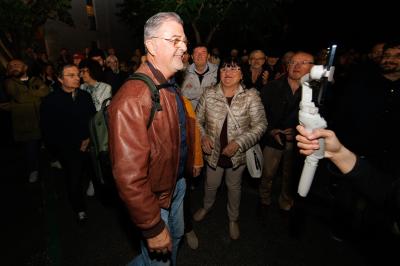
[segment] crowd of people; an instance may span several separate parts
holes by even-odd
[[[135,53],[130,69],[123,67],[113,48],[106,51],[97,49],[69,56],[67,49],[62,49],[56,63],[52,65],[44,55],[36,60],[13,59],[8,62],[6,75],[1,85],[1,109],[10,114],[14,140],[25,145],[27,179],[32,184],[40,179],[39,158],[40,147],[44,145],[50,156],[51,166],[61,168],[65,171],[71,206],[79,222],[84,222],[88,217],[84,195],[93,196],[99,186],[90,162],[89,121],[107,99],[112,98],[108,110],[110,153],[113,177],[120,197],[125,205],[134,224],[142,233],[141,253],[128,265],[176,265],[179,244],[184,235],[189,246],[196,250],[198,241],[192,222],[201,222],[210,213],[221,184],[226,184],[228,197],[227,208],[229,235],[234,241],[240,238],[240,211],[241,185],[246,166],[245,151],[259,142],[263,146],[263,172],[259,185],[259,208],[262,219],[267,219],[271,206],[275,201],[283,212],[290,212],[302,203],[296,192],[304,156],[319,148],[317,139],[325,138],[325,154],[340,171],[336,171],[328,162],[321,165],[330,167],[324,173],[333,188],[332,232],[336,240],[353,238],[356,225],[358,233],[367,231],[377,237],[399,235],[400,217],[399,156],[400,142],[397,137],[395,127],[400,115],[400,42],[392,41],[377,43],[365,59],[356,59],[356,52],[340,53],[336,61],[335,82],[327,93],[321,112],[325,115],[331,130],[321,129],[310,133],[298,124],[299,104],[301,100],[301,78],[310,72],[313,65],[326,63],[326,56],[308,51],[288,51],[283,54],[256,49],[241,57],[234,48],[229,56],[222,57],[216,48],[210,52],[206,44],[195,44],[189,52],[182,19],[175,13],[167,12],[157,14],[148,19],[144,27],[144,44],[147,54]],[[139,80],[126,80],[133,71],[145,74],[156,84],[159,91],[161,110],[155,113],[152,123],[148,126],[152,105],[151,94],[145,83]],[[190,199],[193,178],[199,176],[204,180],[204,196],[201,208],[192,215]],[[272,187],[281,186],[278,200],[273,199]],[[364,217],[358,224],[353,223],[360,214]],[[334,130],[344,144],[339,143]]]

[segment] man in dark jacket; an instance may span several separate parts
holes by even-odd
[[[43,138],[46,145],[50,152],[60,159],[61,163],[67,174],[67,181],[71,204],[78,217],[78,221],[84,221],[87,217],[86,212],[84,186],[89,182],[84,177],[84,170],[88,163],[87,149],[89,142],[89,121],[96,111],[90,94],[82,90],[78,90],[80,83],[80,73],[78,67],[74,65],[64,65],[58,79],[62,85],[62,90],[56,90],[43,100],[41,107],[41,126],[43,133]]]
[[[271,202],[273,180],[278,171],[279,164],[282,162],[282,183],[281,192],[279,198],[279,206],[281,210],[289,211],[293,205],[293,200],[294,196],[293,189],[293,185],[296,180],[294,176],[293,169],[295,164],[296,152],[293,142],[294,140],[295,128],[298,123],[299,104],[301,99],[301,85],[300,78],[309,72],[314,63],[314,59],[311,54],[304,52],[297,52],[293,56],[289,63],[288,70],[288,75],[276,80],[270,82],[261,90],[261,96],[265,109],[269,125],[267,131],[264,135],[261,141],[263,146],[264,164],[264,168],[259,189],[261,205],[263,209],[267,209]]]

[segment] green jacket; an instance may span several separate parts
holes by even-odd
[[[41,98],[46,96],[49,92],[49,88],[43,81],[35,77],[31,77],[26,83],[16,78],[10,78],[5,81],[5,88],[11,100],[11,109],[14,139],[17,141],[26,141],[40,138],[39,115],[39,110]]]

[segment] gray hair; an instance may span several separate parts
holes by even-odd
[[[182,25],[183,27],[183,21],[180,17],[179,15],[174,12],[161,12],[154,15],[147,20],[144,26],[144,41],[146,41],[155,35],[157,31],[158,31],[162,24],[168,21],[174,21]]]
[[[109,55],[108,57],[107,55],[106,62],[107,63],[111,60],[116,60],[114,61],[119,62],[118,58],[114,55]]]

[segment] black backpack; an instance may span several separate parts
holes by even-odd
[[[90,141],[91,143],[90,151],[94,170],[95,177],[97,178],[97,182],[103,185],[109,185],[113,184],[110,156],[109,155],[108,123],[107,106],[111,99],[111,97],[103,101],[101,108],[92,118],[89,122]],[[158,89],[152,79],[146,75],[141,73],[135,73],[126,80],[140,80],[145,82],[151,93],[152,101],[152,107],[149,120],[146,127],[149,128],[153,120],[156,111],[160,111],[161,107]]]

